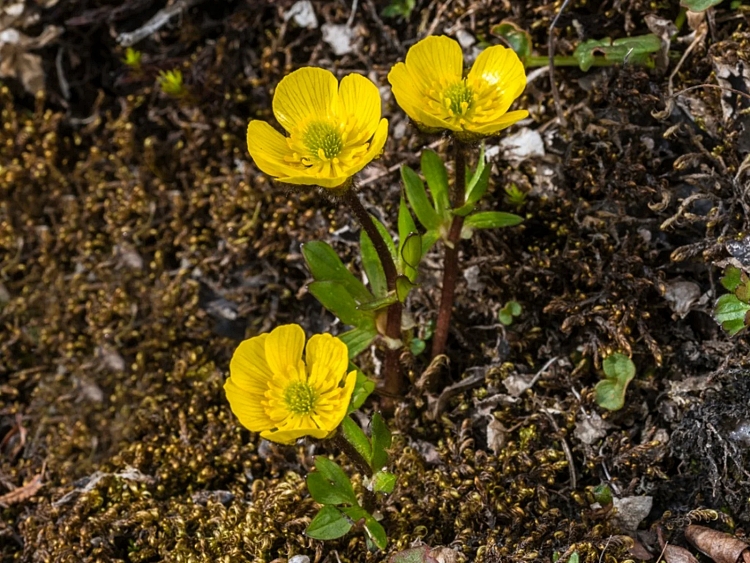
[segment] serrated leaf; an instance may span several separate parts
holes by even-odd
[[[357,370],[356,379],[354,388],[347,413],[348,414],[357,410],[363,405],[365,401],[374,390],[376,385],[374,381],[364,375],[361,371]]]
[[[447,212],[450,208],[449,188],[447,171],[444,163],[440,156],[434,151],[429,149],[422,150],[421,161],[421,169],[431,193],[436,214],[448,218]]]
[[[373,319],[372,325],[365,325],[343,333],[337,337],[347,345],[349,359],[353,359],[369,347],[372,342],[377,336],[378,332]]]
[[[524,218],[511,213],[490,211],[488,212],[479,212],[469,216],[465,219],[464,226],[473,229],[496,228],[514,226],[520,224]]]
[[[302,245],[302,254],[313,276],[316,281],[333,281],[338,283],[356,300],[361,303],[371,300],[373,297],[361,281],[356,278],[346,267],[331,246],[322,241],[312,241]]]
[[[329,281],[317,281],[308,284],[308,290],[324,307],[330,311],[340,319],[342,323],[366,329],[374,326],[374,313],[360,310],[357,303],[354,299],[343,287],[340,283]]]
[[[746,318],[750,309],[750,304],[744,303],[737,298],[735,294],[724,294],[717,301],[714,313],[714,318],[731,337],[747,327]]]
[[[399,275],[396,280],[396,294],[398,299],[402,304],[406,299],[410,291],[416,286],[407,276],[403,275]]]
[[[373,295],[378,299],[385,297],[387,293],[387,282],[383,266],[374,245],[364,229],[360,232],[360,249],[362,261],[362,265],[371,287]]]
[[[404,185],[407,198],[419,222],[428,230],[433,229],[437,229],[441,223],[441,219],[431,204],[427,195],[424,184],[417,174],[409,167],[405,165],[401,167],[401,175]]]
[[[339,538],[344,536],[351,530],[352,524],[335,506],[325,505],[321,509],[304,532],[309,537],[320,540],[330,540]]]
[[[380,413],[374,413],[371,424],[372,460],[372,468],[374,472],[379,471],[388,464],[388,454],[387,449],[391,447],[392,439],[392,435]]]
[[[341,430],[344,437],[354,448],[367,463],[371,465],[372,457],[372,447],[369,439],[359,425],[349,416],[345,416],[341,424]]]
[[[527,31],[523,30],[511,22],[504,21],[490,29],[492,34],[505,40],[510,48],[517,54],[522,61],[531,54],[531,39],[530,35]]]
[[[357,505],[357,500],[350,479],[339,465],[323,456],[315,456],[315,466],[319,475],[321,475],[330,485],[336,489],[344,500],[341,502],[347,502],[353,505]]]
[[[377,493],[389,494],[394,490],[397,479],[394,474],[386,471],[377,471],[373,477],[373,491]]]

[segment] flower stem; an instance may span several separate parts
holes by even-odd
[[[432,354],[433,358],[444,353],[448,335],[458,274],[458,257],[460,237],[464,220],[462,216],[455,215],[452,222],[445,247],[443,281],[439,311],[433,338]],[[466,165],[465,144],[454,138],[455,179],[451,199],[453,209],[457,209],[463,205],[465,200],[466,180]]]
[[[372,218],[366,210],[354,190],[350,189],[345,192],[343,198],[352,210],[373,244],[383,267],[389,292],[396,291],[396,280],[398,275],[393,258],[380,232],[377,228]],[[399,361],[400,349],[386,345],[383,366],[383,384],[380,390],[384,396],[392,398],[400,396],[404,390],[404,382]],[[387,308],[386,319],[385,336],[393,342],[399,341],[401,337],[401,327],[402,305],[397,301]]]

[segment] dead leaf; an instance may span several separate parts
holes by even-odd
[[[4,495],[0,496],[0,505],[5,507],[23,502],[34,496],[43,485],[42,483],[43,473],[40,473],[33,478],[30,482],[9,492]]]
[[[13,28],[3,29],[0,33],[0,78],[13,78],[19,80],[28,93],[35,94],[45,88],[45,78],[42,66],[42,60],[40,56],[27,52],[30,50],[42,48],[60,36],[64,30],[60,27],[48,25],[38,37],[30,37]]]
[[[666,563],[698,563],[697,558],[684,548],[668,544],[664,548],[663,557]]]
[[[685,531],[685,536],[691,544],[704,554],[712,559],[717,563],[750,563],[750,545],[729,534],[723,533],[703,526],[693,525],[689,525]]]

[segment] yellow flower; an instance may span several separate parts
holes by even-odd
[[[396,100],[409,117],[427,131],[450,130],[461,140],[468,141],[494,134],[529,115],[526,110],[508,112],[509,107],[524,90],[526,83],[524,67],[515,52],[502,46],[493,46],[486,49],[478,56],[467,76],[463,77],[463,55],[460,45],[454,40],[444,36],[430,36],[418,42],[408,50],[405,63],[397,63],[391,70],[388,76]]]
[[[244,341],[237,347],[230,364],[230,375],[224,387],[231,408],[243,426],[269,440],[289,445],[304,435],[323,439],[338,427],[347,412],[356,379],[356,371],[347,372],[348,362],[348,347],[340,340],[328,334],[313,335],[307,344],[304,362],[302,356],[305,340],[304,331],[298,324],[278,326],[272,331]]]
[[[320,68],[307,67],[296,70],[282,79],[278,85],[273,100],[273,111],[279,123],[290,136],[284,137],[266,122],[255,120],[250,122],[247,131],[248,151],[258,167],[267,174],[286,184],[317,185],[327,188],[340,187],[381,153],[387,137],[387,119],[381,119],[381,100],[377,86],[363,76],[351,74],[342,79],[340,86],[332,73]]]

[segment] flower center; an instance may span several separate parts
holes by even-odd
[[[284,400],[289,410],[296,414],[308,414],[312,412],[318,397],[315,389],[307,383],[303,382],[293,382],[284,390]]]
[[[452,115],[464,115],[473,102],[474,94],[472,89],[467,85],[465,79],[447,87],[443,92],[445,106],[448,108]]]
[[[338,129],[330,123],[323,121],[317,121],[309,124],[303,134],[303,142],[312,154],[316,155],[322,160],[327,159],[329,160],[337,157],[343,148],[343,139]]]

